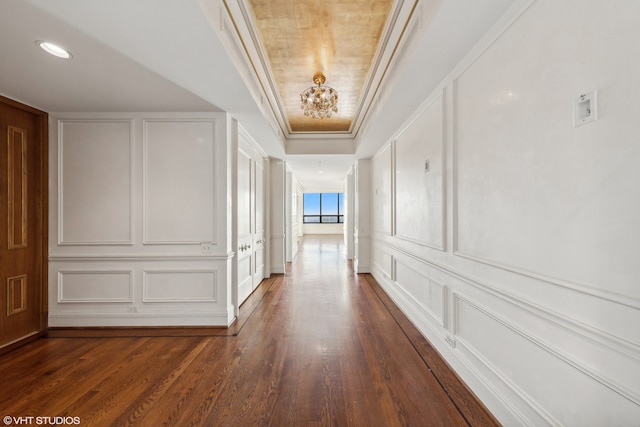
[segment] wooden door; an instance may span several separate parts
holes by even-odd
[[[26,338],[34,337],[45,330],[47,318],[46,300],[47,276],[47,114],[0,96],[0,349],[6,349]]]

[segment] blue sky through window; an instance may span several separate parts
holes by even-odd
[[[321,193],[322,203],[322,215],[338,215],[338,193]]]
[[[344,212],[344,197],[343,193],[303,193],[303,223],[342,223]]]
[[[303,196],[303,207],[304,215],[320,215],[320,193],[305,193]]]

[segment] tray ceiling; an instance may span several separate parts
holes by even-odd
[[[238,56],[242,56],[247,69],[248,86],[257,89],[256,98],[263,107],[263,113],[271,118],[283,139],[308,138],[355,138],[389,66],[411,16],[416,2],[385,0],[352,0],[319,2],[311,0],[225,0],[227,16],[232,24],[227,26],[227,40],[237,40],[227,46]],[[334,88],[339,94],[338,111],[333,117],[320,120],[306,117],[300,107],[300,92],[313,85],[312,78],[317,71],[326,75],[326,85]],[[234,35],[229,34],[232,26]]]

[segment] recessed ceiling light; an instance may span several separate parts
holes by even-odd
[[[49,42],[43,41],[37,41],[36,44],[45,51],[50,54],[60,58],[67,59],[71,59],[72,56],[70,52],[59,46]]]

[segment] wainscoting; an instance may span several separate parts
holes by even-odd
[[[50,191],[49,325],[53,327],[86,326],[166,326],[175,325],[227,326],[235,317],[231,293],[231,243],[226,237],[231,223],[226,201],[232,196],[227,180],[230,154],[235,145],[227,138],[228,118],[223,114],[202,113],[178,114],[139,113],[105,114],[52,114],[50,154]]]
[[[640,70],[629,58],[640,53],[636,41],[640,32],[630,17],[640,13],[639,4],[620,3],[613,7],[596,2],[519,1],[440,85],[386,145],[372,159],[373,276],[504,425],[567,425],[571,426],[634,425],[640,417],[640,294],[638,290],[640,235],[636,217],[640,207],[640,182],[637,116],[640,106],[630,107],[625,100],[640,95],[633,76]],[[587,125],[574,128],[571,111],[574,98],[595,88],[599,91],[602,117]]]

